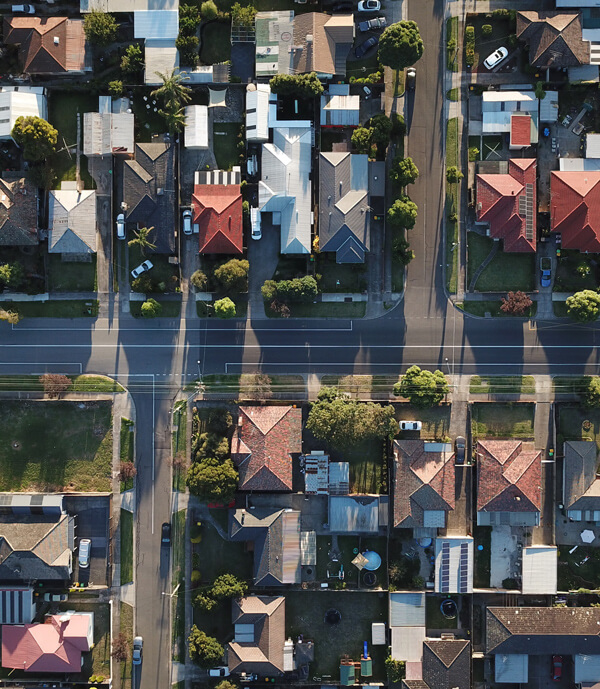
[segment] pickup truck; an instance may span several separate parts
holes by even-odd
[[[540,282],[542,287],[549,287],[551,284],[551,259],[548,257],[540,257],[540,269],[541,273]]]
[[[370,30],[377,30],[382,29],[386,27],[386,17],[378,17],[376,18],[370,19],[359,23],[359,30],[362,32],[366,32]]]

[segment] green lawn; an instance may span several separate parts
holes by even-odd
[[[179,285],[179,270],[178,266],[170,263],[167,255],[154,253],[148,248],[145,256],[137,245],[128,247],[129,253],[129,264],[131,268],[139,265],[145,260],[150,259],[153,265],[152,269],[143,275],[151,279],[153,291],[161,293],[169,292],[173,293]],[[134,281],[130,273],[129,274],[130,282]]]
[[[357,60],[347,60],[346,67],[346,77],[348,80],[352,77],[359,78],[363,78],[375,72],[379,71],[378,56],[377,49],[365,59]],[[362,43],[362,33],[359,37],[361,40],[355,40],[356,44]]]
[[[484,270],[477,281],[475,289],[480,292],[499,292],[512,290],[531,291],[535,288],[535,255],[510,253],[506,253],[500,248],[490,264]],[[469,282],[477,269],[488,255],[495,241],[474,232],[468,232],[468,252],[467,281]]]
[[[122,392],[123,388],[116,381],[104,376],[88,375],[84,374],[77,376],[67,376],[73,381],[73,385],[68,392]],[[40,376],[33,375],[27,376],[9,375],[7,376],[0,376],[0,391],[43,391],[43,385],[40,381]]]
[[[245,543],[241,542],[231,542],[222,539],[213,526],[207,523],[203,523],[201,529],[201,542],[193,545],[194,552],[199,553],[201,566],[201,580],[203,584],[210,584],[220,575],[226,573],[235,573],[238,578],[248,581],[252,581],[253,573],[253,554],[247,551]]]
[[[553,390],[555,394],[563,393],[580,394],[587,390],[590,380],[590,376],[557,376],[553,378]]]
[[[333,318],[356,319],[363,318],[366,312],[367,302],[322,302],[306,304],[290,304],[291,317],[304,318]],[[265,314],[270,318],[280,318],[281,316],[275,313],[266,305]]]
[[[453,595],[428,595],[426,598],[426,626],[427,630],[457,629],[458,625],[458,613],[456,618],[452,619],[447,619],[442,613],[440,609],[441,603],[447,599],[452,599],[458,604],[459,600],[459,596]]]
[[[473,525],[474,549],[474,580],[473,584],[475,588],[489,588],[490,584],[491,560],[491,527],[487,526],[479,526]],[[482,550],[478,550],[478,546],[483,546]]]
[[[455,88],[449,89],[446,94],[447,99],[451,101],[457,102],[460,98],[460,89],[456,87]]]
[[[41,492],[76,491],[110,491],[112,471],[112,403],[107,401],[86,402],[81,409],[79,403],[62,401],[42,402],[22,402],[0,401],[0,491],[37,491]]]
[[[120,579],[121,585],[133,582],[134,577],[133,564],[133,544],[134,540],[133,527],[133,513],[127,510],[121,508],[120,525],[120,552],[121,560]]]
[[[40,317],[55,318],[62,318],[97,317],[98,313],[99,304],[97,300],[52,300],[44,302],[0,302],[0,308],[10,311],[16,312],[23,318],[36,318]]]
[[[395,418],[399,421],[404,420],[421,420],[423,429],[419,432],[403,432],[402,436],[407,438],[418,437],[431,440],[444,441],[449,441],[449,433],[451,406],[450,404],[443,404],[439,406],[423,409],[417,409],[413,405],[406,403],[399,403],[394,405],[396,410]]]
[[[158,298],[153,297],[162,307],[158,317],[163,318],[179,318],[181,313],[181,300],[161,300],[159,296]],[[130,312],[133,317],[138,318],[142,318],[141,307],[144,302],[138,301],[130,301]]]
[[[458,286],[458,277],[459,251],[455,248],[458,242],[459,232],[458,222],[448,218],[453,213],[457,213],[459,220],[461,215],[460,198],[461,181],[460,183],[446,185],[446,278],[447,288],[450,293],[456,293]],[[456,166],[460,168],[461,164],[459,145],[460,128],[462,127],[462,118],[450,118],[447,123],[446,144],[446,167]]]
[[[364,292],[367,288],[367,265],[338,264],[335,259],[335,255],[328,252],[325,254],[318,254],[316,258],[316,273],[320,275],[319,288],[321,292],[334,292],[357,293]]]
[[[568,318],[569,316],[567,307],[566,302],[553,301],[553,309],[554,315],[558,318]]]
[[[559,448],[565,440],[588,440],[595,441],[598,448],[600,449],[600,409],[586,409],[576,406],[559,404],[559,417],[557,433],[557,443]],[[584,428],[584,422],[589,422],[589,428]]]
[[[49,287],[50,291],[85,291],[90,292],[96,290],[96,256],[93,256],[91,262],[62,262],[60,255],[52,254],[48,254]]]
[[[133,607],[120,601],[120,631],[126,635],[130,648],[132,647],[133,637]],[[130,655],[125,662],[121,662],[121,669],[120,673],[122,689],[131,689],[132,670],[131,655]]]
[[[173,414],[173,448],[172,446],[173,457],[181,457],[185,463],[187,459],[187,406],[185,401],[176,404]],[[181,492],[185,492],[186,483],[185,485],[186,470],[178,464],[173,462],[173,490]]]
[[[240,375],[236,374],[209,374],[203,377],[203,383],[207,392],[216,393],[220,392],[235,393],[240,393]],[[285,375],[279,376],[273,375],[269,376],[271,380],[271,390],[276,393],[283,392],[294,392],[292,393],[304,392],[305,388],[304,378],[300,375]],[[251,391],[244,389],[242,384],[242,390],[245,394]]]
[[[370,642],[372,622],[387,622],[387,598],[376,593],[350,592],[291,591],[286,594],[286,636],[295,639],[301,634],[314,641],[315,658],[309,669],[309,675],[319,677],[326,681],[330,679],[336,683],[339,679],[339,667],[340,657],[346,654],[356,661],[360,660],[364,639]],[[388,651],[386,646],[372,646],[369,642],[369,650],[373,663],[373,673],[372,682],[380,682],[386,679],[384,663]],[[332,608],[341,612],[341,622],[337,625],[330,625],[325,622],[325,613]]]
[[[453,50],[447,50],[447,61],[448,69],[455,72],[458,71],[458,45],[459,41],[458,20],[458,16],[450,17],[446,20],[446,42],[451,38],[454,38],[457,48]]]
[[[110,607],[108,603],[82,602],[73,601],[73,596],[66,602],[57,605],[61,611],[75,610],[77,612],[94,612],[94,646],[91,653],[84,653],[82,657],[84,661],[82,668],[82,674],[86,677],[93,675],[100,675],[107,679],[110,677],[110,660],[111,650],[110,627]]]
[[[524,315],[518,316],[504,312],[501,308],[502,302],[494,300],[484,300],[482,301],[466,301],[463,303],[456,303],[457,307],[466,312],[476,316],[485,317],[488,312],[492,318],[533,318],[537,311],[537,303],[533,302],[528,311]]]
[[[182,663],[186,663],[185,644],[185,597],[184,593],[186,584],[185,577],[185,531],[187,515],[187,510],[180,510],[172,515],[172,552],[173,558],[172,581],[173,590],[179,584],[181,595],[173,596],[171,605],[172,609],[172,659]]]
[[[398,376],[349,375],[342,376],[329,374],[321,377],[321,386],[334,386],[345,392],[355,395],[359,395],[363,393],[378,392],[390,392],[397,381],[398,383]]]
[[[534,403],[477,403],[472,403],[472,432],[475,437],[483,438],[490,437],[532,439],[534,435]]]
[[[490,394],[513,393],[535,394],[535,380],[533,376],[478,376],[471,376],[470,385],[470,393],[486,393]]]
[[[555,276],[553,290],[561,292],[574,292],[586,289],[596,290],[599,284],[597,263],[600,256],[594,254],[590,255],[583,255],[579,252],[574,250],[562,250],[560,260],[559,258]],[[576,269],[585,267],[589,272],[582,274]]]
[[[241,152],[238,148],[238,143],[240,140],[238,136],[240,132],[241,124],[233,122],[221,123],[215,122],[213,126],[213,142],[214,152],[217,164],[221,170],[230,170],[234,165],[239,165],[240,161],[239,157]]]
[[[202,29],[200,57],[201,64],[208,65],[218,64],[230,60],[231,56],[231,44],[230,39],[231,31],[230,22],[212,22]]]
[[[600,550],[596,547],[580,545],[574,552],[570,553],[571,547],[567,545],[559,545],[558,572],[558,591],[568,591],[582,588],[594,590],[600,587]],[[582,562],[587,558],[587,562]]]
[[[125,418],[121,418],[120,441],[120,463],[130,462],[134,462],[134,433],[135,429],[134,422]],[[133,478],[121,482],[121,491],[132,489],[134,484]]]

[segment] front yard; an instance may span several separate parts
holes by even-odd
[[[37,491],[42,492],[71,491],[109,491],[111,487],[112,465],[112,403],[107,401],[77,403],[64,401],[42,402],[22,402],[0,401],[0,491]]]
[[[422,430],[419,432],[405,432],[401,435],[408,437],[415,437],[416,434],[421,438],[429,440],[445,441],[449,441],[449,434],[451,405],[445,403],[438,406],[424,409],[418,409],[407,403],[400,403],[395,405],[397,420],[418,420],[422,422]]]
[[[512,50],[510,37],[515,33],[515,26],[516,22],[515,18],[494,16],[484,13],[468,15],[466,25],[470,25],[474,27],[475,33],[475,55],[473,65],[475,69],[491,54],[501,46],[506,46],[509,50]],[[491,26],[492,31],[488,34],[484,34],[482,27],[485,25]],[[487,68],[481,65],[483,71],[488,72]]]
[[[96,256],[93,256],[91,262],[63,262],[60,255],[52,254],[48,254],[49,288],[51,292],[59,292],[64,291],[68,292],[79,291],[90,292],[96,290]]]
[[[554,291],[563,292],[574,292],[586,289],[596,290],[599,284],[599,269],[598,260],[599,256],[594,254],[584,255],[577,251],[571,250],[562,250],[558,263],[553,288]]]
[[[200,60],[202,65],[210,65],[222,63],[231,59],[231,27],[229,22],[214,21],[203,26],[201,30],[201,39]]]
[[[146,249],[144,254],[137,245],[128,247],[130,268],[138,267],[142,262],[149,259],[153,265],[151,270],[141,275],[141,279],[150,281],[153,293],[171,293],[175,292],[179,286],[179,267],[175,264],[169,263],[169,257],[164,254],[153,253],[150,249]],[[133,276],[129,275],[130,282],[133,282]],[[149,240],[152,241],[152,235]]]
[[[363,264],[355,265],[336,263],[335,254],[329,252],[325,253],[317,254],[315,270],[316,274],[320,275],[319,288],[321,292],[361,293],[367,290],[367,266]]]
[[[476,402],[471,405],[472,423],[472,431],[474,438],[484,438],[491,437],[513,439],[511,438],[528,439],[534,438],[534,403],[482,403]]]
[[[600,409],[585,409],[581,407],[560,404],[558,407],[558,418],[557,441],[559,448],[565,440],[590,440],[596,442],[597,447],[600,448]]]
[[[532,291],[535,287],[535,255],[526,254],[506,253],[500,248],[494,258],[481,274],[474,287],[477,292],[499,292],[520,290],[527,292]],[[468,247],[467,281],[469,284],[476,271],[491,251],[494,240],[470,231],[467,235]]]

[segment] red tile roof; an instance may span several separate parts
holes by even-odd
[[[508,174],[478,174],[476,179],[477,185],[477,222],[489,223],[491,237],[504,240],[504,252],[531,252],[536,250],[536,218],[537,212],[536,189],[536,159],[509,159]],[[530,191],[532,214],[532,235],[527,236],[525,201],[528,187]]]
[[[193,222],[199,225],[199,253],[238,254],[243,253],[243,236],[242,199],[239,185],[196,185],[192,200]]]
[[[477,507],[478,511],[497,512],[524,512],[541,511],[541,452],[534,449],[533,444],[524,445],[520,440],[484,440],[478,441],[476,450],[478,463],[477,481],[478,489]]]
[[[512,147],[525,147],[531,145],[531,116],[517,113],[512,113],[511,118],[510,145]]]
[[[551,230],[562,233],[562,248],[596,253],[600,252],[600,171],[552,171],[551,176]]]
[[[272,406],[260,407],[239,407],[239,420],[232,442],[231,455],[238,468],[240,477],[239,490],[276,491],[292,490],[292,462],[291,453],[301,453],[301,429],[302,425],[301,410],[286,406]]]

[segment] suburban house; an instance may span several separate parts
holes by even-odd
[[[246,140],[253,143],[266,142],[269,138],[269,106],[271,93],[269,84],[259,84],[249,84],[246,88],[246,121],[245,126]]]
[[[26,180],[17,174],[17,178],[13,180],[0,178],[0,246],[30,246],[37,245],[39,241],[37,232],[38,228],[38,202],[37,189]]]
[[[49,197],[48,253],[58,253],[67,256],[73,260],[91,260],[91,255],[97,252],[96,209],[96,190],[88,190],[78,191],[75,187],[76,183],[63,182],[61,190],[51,190]]]
[[[474,545],[472,537],[452,537],[446,536],[435,538],[435,591],[441,593],[457,593],[464,594],[473,592]]]
[[[204,105],[189,105],[185,107],[185,117],[184,142],[185,148],[200,149],[207,149],[209,145],[208,128],[208,106]]]
[[[528,684],[529,656],[548,656],[555,654],[565,657],[573,656],[576,678],[579,673],[583,676],[590,671],[590,665],[596,668],[595,682],[600,680],[598,661],[600,654],[600,609],[584,607],[487,607],[485,621],[485,653],[494,659],[496,681],[504,683]]]
[[[447,523],[447,514],[455,507],[455,472],[454,453],[450,444],[425,442],[421,440],[397,440],[393,442],[394,462],[393,526],[397,528],[411,528],[415,537],[425,536],[436,537],[438,528],[445,528]]]
[[[388,501],[387,496],[365,494],[335,495],[329,495],[329,529],[331,533],[344,534],[378,534],[380,528],[386,528],[388,523]]]
[[[153,227],[154,231],[151,235],[151,240],[156,246],[155,252],[162,254],[174,254],[176,249],[175,242],[175,217],[177,186],[175,175],[175,145],[166,143],[143,143],[135,145],[135,160],[125,160],[123,170],[123,200],[126,222],[135,224],[139,227]]]
[[[312,191],[312,182],[311,178],[312,160],[313,131],[309,122],[307,126],[274,127],[273,132],[273,142],[262,144],[261,176],[258,193],[258,212],[253,218],[253,226],[260,227],[264,220],[270,219],[270,224],[280,229],[280,253],[285,254],[311,254],[311,230],[313,222],[313,214],[311,201]],[[266,213],[271,214],[264,219]]]
[[[304,471],[305,495],[349,495],[349,462],[331,462],[329,456],[323,451],[314,450],[308,454],[301,456],[299,462]]]
[[[574,249],[584,252],[596,253],[600,252],[600,217],[597,210],[600,199],[600,171],[551,171],[551,198],[550,203],[551,231],[560,232],[562,237],[562,248],[567,249]]]
[[[536,252],[536,217],[537,213],[536,196],[536,159],[513,158],[502,163],[506,168],[505,173],[487,174],[476,174],[477,223],[489,225],[488,235],[496,240],[502,239],[504,252]]]
[[[409,689],[471,689],[471,643],[467,640],[450,638],[438,639],[428,638],[423,641],[423,654],[421,663],[413,663],[407,664],[406,677],[402,682],[402,687]]]
[[[477,524],[481,526],[486,525],[535,526],[539,525],[542,494],[541,479],[541,452],[535,449],[533,443],[526,443],[516,440],[486,440],[478,440],[476,447],[477,467]]]
[[[179,53],[176,47],[175,42],[179,32],[179,17],[178,8],[170,9],[161,9],[147,8],[133,11],[134,21],[134,39],[144,40],[144,49],[145,57],[144,72],[145,84],[150,85],[162,84],[162,80],[159,74],[170,74],[179,68]],[[126,8],[131,11],[131,7]]]
[[[83,14],[96,10],[104,12],[115,13],[123,12],[124,8],[121,0],[80,0],[80,12]],[[138,11],[155,9],[172,10],[178,10],[179,4],[179,0],[128,0],[127,11]]]
[[[33,581],[62,586],[69,582],[72,574],[72,553],[74,549],[74,538],[75,519],[66,513],[63,507],[63,497],[59,495],[1,494],[5,501],[0,509],[0,581],[17,585]]]
[[[426,592],[389,592],[389,623],[391,639],[391,658],[409,663],[421,663],[423,656],[423,643],[426,637]]]
[[[581,13],[574,11],[518,11],[517,16],[516,35],[529,49],[529,62],[532,66],[542,69],[559,69],[590,64],[590,42],[582,39],[582,30]]]
[[[227,646],[227,656],[229,671],[233,673],[256,673],[262,676],[278,675],[284,671],[285,615],[285,597],[257,596],[252,595],[232,601],[232,622],[234,626],[234,639]]]
[[[507,91],[503,90],[485,91],[481,97],[481,121],[475,120],[469,123],[469,133],[473,135],[478,134],[509,134],[510,146],[513,151],[538,143],[540,112],[539,101],[533,90],[523,89],[521,90]],[[527,122],[529,126],[529,132],[527,132]]]
[[[83,25],[83,20],[64,17],[17,16],[4,18],[4,43],[8,45],[14,44],[19,46],[19,62],[23,71],[30,74],[80,74],[91,70],[91,59],[86,64],[86,42]]]
[[[269,491],[292,491],[292,455],[301,453],[302,414],[301,410],[290,406],[249,406],[239,408],[238,421],[231,444],[231,456],[238,469],[239,475],[239,490],[264,492]]]
[[[214,254],[243,254],[243,204],[240,183],[241,176],[239,166],[231,172],[217,170],[196,172],[194,191],[192,198],[192,217],[199,234],[199,252]]]
[[[330,84],[327,91],[321,96],[320,109],[320,123],[321,127],[358,127],[360,123],[360,95],[350,95],[350,84]]]
[[[563,466],[563,480],[562,491],[564,508],[570,521],[579,522],[600,522],[600,478],[598,478],[598,455],[595,443],[586,441],[566,441],[563,446],[564,461]]]
[[[301,563],[301,540],[300,525],[301,513],[295,510],[287,509],[254,508],[249,510],[243,509],[229,510],[229,538],[234,541],[251,541],[254,545],[254,585],[259,586],[278,586],[284,584],[300,583]]]
[[[355,29],[353,14],[338,14],[330,15],[318,12],[308,12],[294,16],[293,45],[289,47],[290,55],[290,73],[294,74],[301,73],[316,72],[320,78],[329,79],[335,75],[346,76],[346,60],[352,48]]]
[[[0,588],[0,625],[18,624],[18,625],[31,623],[36,613],[36,605],[33,593],[33,588],[29,586],[25,587],[13,586],[15,587],[4,587]]]
[[[83,154],[89,157],[95,157],[116,154],[134,154],[134,115],[130,112],[112,112],[112,98],[108,96],[100,96],[98,112],[83,113]]]
[[[44,673],[80,673],[83,662],[82,653],[89,652],[94,644],[93,633],[94,612],[71,612],[48,616],[44,624],[2,625],[2,667],[16,669],[27,672]]]
[[[0,91],[0,110],[2,114],[0,121],[0,140],[12,139],[12,130],[16,121],[20,117],[39,117],[47,121],[47,96],[45,87],[27,86],[1,86]]]
[[[364,263],[366,254],[370,249],[370,232],[369,177],[368,156],[348,153],[335,152],[319,154],[319,248],[321,252],[336,252],[336,263]]]

